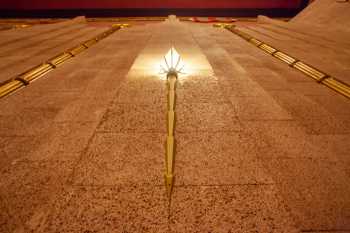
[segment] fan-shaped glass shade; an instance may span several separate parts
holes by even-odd
[[[172,47],[164,57],[164,58],[160,65],[161,73],[165,73],[174,72],[181,73],[183,70],[185,66],[184,62],[182,61],[181,57],[174,47]]]

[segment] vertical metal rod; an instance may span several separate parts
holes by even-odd
[[[165,182],[167,194],[170,201],[171,197],[174,181],[174,168],[175,146],[175,125],[176,115],[175,111],[176,101],[176,92],[177,74],[174,72],[169,72],[167,76],[168,96],[168,105],[167,122],[168,126],[167,129],[166,152],[166,165]]]

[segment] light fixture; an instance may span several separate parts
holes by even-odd
[[[165,183],[168,197],[170,201],[173,187],[174,179],[174,165],[175,143],[175,123],[176,117],[175,113],[176,101],[176,87],[178,76],[178,74],[182,72],[185,66],[178,52],[177,52],[173,46],[164,57],[164,59],[161,64],[161,73],[166,74],[167,76],[168,98],[167,127],[166,152],[166,162]]]
[[[172,47],[167,53],[164,57],[164,58],[160,65],[161,74],[172,74],[177,73],[175,74],[182,73],[183,73],[185,65],[182,60],[181,57],[174,47]]]

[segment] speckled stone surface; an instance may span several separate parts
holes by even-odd
[[[266,122],[246,121],[244,125],[245,130],[249,132],[256,138],[263,138],[268,142],[261,146],[258,155],[261,158],[273,158],[277,157],[292,158],[303,158],[324,159],[336,161],[339,159],[332,156],[336,151],[336,146],[326,145],[322,140],[318,141],[315,139],[321,137],[319,136],[311,136],[306,133],[307,130],[294,121],[264,121]],[[344,148],[343,144],[338,147]],[[310,139],[314,137],[314,141]]]
[[[130,104],[114,104],[107,112],[102,119],[98,128],[98,132],[138,132],[136,133],[150,132],[157,133],[166,132],[166,105],[156,105],[148,104],[150,105]]]
[[[96,36],[109,28],[103,27],[93,27],[89,26],[83,22],[72,20],[70,25],[66,25],[59,23],[56,25],[51,25],[56,28],[45,33],[45,26],[35,26],[38,27],[43,27],[44,32],[39,34],[32,38],[30,37],[25,37],[19,38],[1,45],[0,57],[1,67],[2,71],[0,75],[0,80],[3,81],[13,77],[27,70],[44,62],[52,57],[57,55],[83,42]],[[27,34],[34,30],[34,27],[25,29]],[[23,33],[21,30],[14,30],[14,33],[19,35]],[[7,34],[2,36],[6,38]]]
[[[317,232],[349,232],[349,185],[350,181],[349,156],[349,102],[321,88],[298,72],[277,61],[226,30],[202,24],[165,22],[134,26],[117,32],[26,88],[0,101],[0,233],[46,232],[162,232],[166,233],[203,232],[223,233],[236,232],[274,232],[278,233]],[[187,73],[179,76],[177,85],[176,126],[175,132],[176,148],[174,168],[175,182],[170,206],[164,185],[167,94],[165,75],[159,74],[158,62],[173,44],[183,56]]]
[[[279,187],[284,199],[289,203],[289,207],[295,210],[299,218],[297,223],[301,229],[350,229],[349,209],[350,203],[348,196],[350,189],[348,185],[349,178],[341,167],[347,165],[340,162],[332,162],[325,160],[317,160],[306,158],[304,159],[287,159],[265,160],[264,165],[269,170],[276,182],[280,183]]]
[[[350,232],[350,230],[340,230],[332,231],[334,230],[330,231],[325,231],[321,230],[323,231],[310,231],[308,232],[315,233],[324,233],[322,232],[326,233],[330,233],[334,232],[339,233],[346,233]]]
[[[8,226],[10,227],[29,230],[34,230],[41,225],[46,223],[46,217],[50,210],[50,204],[60,188],[66,182],[72,171],[74,165],[70,162],[50,161],[43,161],[39,162],[22,162],[14,163],[1,170],[0,191],[0,196],[4,199],[7,206],[8,212],[12,219],[10,222],[14,222],[14,226]]]
[[[241,126],[238,120],[237,120],[235,112],[230,104],[222,104],[200,103],[193,103],[191,104],[179,104],[176,109],[177,115],[176,131],[180,133],[199,132],[203,132],[232,131],[236,131],[236,132],[241,130]]]
[[[265,93],[261,87],[255,82],[251,81],[252,80],[248,77],[244,80],[245,79],[241,80],[241,79],[237,80],[233,78],[223,77],[222,79],[228,80],[230,84],[222,85],[223,92],[224,92],[226,96],[231,97],[257,97],[265,95]]]
[[[339,78],[346,82],[349,82],[349,62],[348,43],[343,39],[348,38],[349,33],[346,29],[348,26],[348,15],[342,12],[349,11],[349,5],[339,1],[327,0],[315,1],[301,13],[289,22],[283,22],[276,20],[272,20],[265,17],[259,17],[258,23],[260,24],[242,27],[244,31],[261,40],[272,45],[285,52],[318,68],[331,75]]]
[[[97,133],[94,137],[89,146],[89,150],[84,154],[75,170],[73,178],[73,183],[79,185],[127,185],[136,184],[141,185],[145,184],[152,185],[163,185],[163,174],[165,170],[164,161],[164,156],[165,140],[163,134],[141,133]]]
[[[0,197],[0,232],[9,232],[13,231],[14,226],[16,225],[13,221],[13,220],[10,216],[8,212],[8,206],[6,202]]]
[[[88,145],[88,141],[92,136],[98,123],[92,122],[88,122],[70,123],[66,122],[64,123],[56,123],[51,126],[46,134],[42,136],[48,142],[38,146],[34,152],[29,155],[31,156],[26,156],[22,159],[27,160],[35,161],[46,160],[74,160],[85,150]]]
[[[116,186],[114,187],[82,187],[70,189],[63,193],[54,204],[52,213],[48,218],[48,226],[44,228],[44,232],[136,232],[160,232],[164,233],[168,232],[167,221],[168,223],[167,204],[167,200],[164,194],[163,187],[147,186],[132,186],[120,187]]]
[[[305,126],[310,134],[349,134],[350,130],[350,125],[348,121],[346,116],[343,120],[342,115],[338,116],[331,114],[322,104],[321,106],[313,101],[303,96],[297,94],[291,91],[273,91],[272,94],[278,103],[289,112]]]
[[[201,85],[196,85],[196,87],[188,88],[181,88],[182,86],[178,88],[176,93],[177,97],[177,103],[180,107],[183,103],[209,103],[218,104],[227,102],[227,100],[221,90],[220,86],[217,84],[212,83],[214,84],[206,85],[207,84]]]
[[[39,137],[27,136],[1,136],[0,139],[0,154],[1,152],[0,164],[6,164],[14,160],[25,157],[28,154],[33,151],[38,147],[40,146],[40,142]]]
[[[175,167],[176,181],[176,186],[191,185],[227,185],[250,184],[269,184],[273,183],[272,179],[267,175],[264,172],[259,166],[256,153],[256,144],[255,140],[247,136],[232,132],[220,132],[216,133],[211,131],[199,134],[193,133],[178,133],[176,136],[177,141]]]
[[[336,98],[327,91],[312,91],[310,80],[306,78],[300,73],[277,62],[270,56],[259,53],[257,49],[247,43],[249,47],[244,47],[244,53],[260,57],[262,63],[256,63],[255,67],[246,67],[240,76],[245,79],[253,81],[265,90],[264,94],[244,92],[237,95],[248,96],[242,99],[250,98],[249,95],[258,96],[254,102],[257,104],[269,99],[273,101],[274,105],[257,105],[265,111],[275,106],[289,117],[285,119],[277,119],[262,120],[258,115],[246,114],[246,119],[240,119],[243,126],[243,132],[249,132],[252,137],[267,142],[256,148],[256,152],[260,166],[276,183],[277,190],[282,194],[288,210],[292,215],[300,229],[306,231],[313,230],[348,231],[348,214],[347,207],[349,198],[347,197],[348,187],[344,182],[349,182],[348,158],[347,143],[341,137],[349,139],[346,110],[349,103],[344,103],[342,97]],[[244,64],[236,59],[236,71],[232,70],[232,59],[240,56],[234,56],[230,58],[228,54],[238,45],[228,44],[227,39],[217,40],[218,44],[209,44],[199,34],[196,41],[202,46],[203,50],[214,69],[215,73],[219,74],[221,85],[228,90],[229,82],[222,80],[227,72],[232,73],[230,82],[234,84],[233,78]],[[304,83],[308,85],[305,89],[294,88],[294,83],[300,86]],[[334,189],[338,191],[330,201],[328,195],[332,195],[329,191]],[[249,111],[247,103],[246,108],[242,107],[243,111]],[[216,56],[221,56],[221,62],[217,61]],[[322,98],[326,99],[326,104],[321,103]],[[292,171],[286,168],[293,165]],[[220,50],[221,45],[226,50]],[[310,161],[305,166],[304,161]],[[278,113],[272,109],[273,114]],[[289,82],[293,85],[286,86]],[[255,84],[255,89],[260,89]],[[307,87],[310,91],[306,92]]]
[[[46,119],[53,119],[57,113],[59,109],[51,108],[34,108],[30,109],[24,109],[21,113],[13,114],[6,116],[0,115],[0,136],[32,136],[44,133],[45,129],[51,124]]]
[[[277,104],[271,97],[266,96],[265,98],[261,97],[231,97],[230,99],[239,119],[244,120],[289,120],[293,119],[291,115]]]
[[[132,104],[137,103],[147,105],[157,105],[166,104],[167,100],[166,87],[166,83],[158,79],[155,79],[159,82],[152,82],[152,88],[149,88],[147,85],[138,87],[139,86],[132,86],[132,83],[128,82],[129,83],[124,83],[121,87],[115,100],[116,103],[125,104]]]
[[[6,109],[6,111],[1,111],[0,114],[3,116],[9,116],[18,114],[28,108],[33,109],[39,109],[39,110],[43,108],[43,106],[53,109],[60,109],[68,105],[72,102],[79,96],[79,92],[73,91],[62,92],[58,91],[48,92],[44,92],[43,88],[34,90],[33,85],[27,89],[24,89],[20,92],[16,93],[16,96],[9,96],[3,99],[2,100],[1,105],[2,109]],[[36,85],[40,84],[36,81]]]
[[[207,186],[181,187],[177,188],[174,194],[172,206],[172,214],[170,218],[171,226],[171,232],[254,232],[300,232],[291,224],[289,214],[286,212],[283,204],[276,194],[276,190],[274,186],[257,186],[254,185],[250,186]]]

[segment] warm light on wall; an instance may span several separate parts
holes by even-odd
[[[184,63],[181,58],[179,54],[173,46],[164,57],[164,58],[160,65],[160,73],[162,74],[166,74],[170,72],[183,73],[184,73],[185,64]]]

